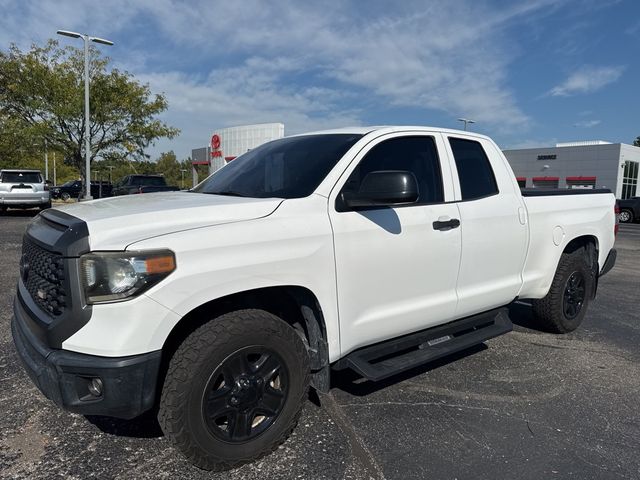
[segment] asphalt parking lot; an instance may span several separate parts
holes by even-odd
[[[0,414],[0,479],[25,478],[35,479],[76,478],[269,479],[273,478],[434,479],[558,478],[593,479],[640,478],[640,285],[640,225],[623,225],[617,240],[618,263],[601,281],[598,296],[579,331],[563,336],[544,333],[532,328],[530,310],[526,304],[516,304],[509,310],[516,330],[460,355],[379,384],[361,381],[347,372],[334,377],[330,395],[312,396],[292,437],[272,455],[228,473],[207,473],[190,466],[168,444],[151,416],[127,422],[97,417],[89,418],[61,411],[40,394],[23,371],[13,346],[9,327],[23,231],[32,214],[11,211],[0,219]]]

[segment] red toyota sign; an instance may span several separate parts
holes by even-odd
[[[215,150],[219,149],[221,144],[221,140],[218,134],[214,134],[211,138],[211,146],[213,150]]]

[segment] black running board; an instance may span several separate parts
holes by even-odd
[[[459,320],[443,325],[431,328],[356,350],[337,362],[335,369],[350,368],[369,380],[378,381],[415,367],[466,349],[490,339],[511,331],[513,326],[507,314],[507,309],[503,307]]]

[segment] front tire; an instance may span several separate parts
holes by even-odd
[[[540,326],[551,332],[558,333],[567,333],[576,329],[581,323],[586,313],[593,289],[593,273],[588,261],[586,252],[584,248],[580,248],[570,253],[564,252],[561,257],[549,293],[542,299],[532,301],[534,316]]]
[[[619,214],[618,217],[620,223],[632,223],[634,220],[634,216],[632,211],[628,209],[622,209]]]
[[[195,465],[205,470],[225,470],[257,459],[272,451],[288,437],[296,424],[308,391],[309,377],[308,355],[304,343],[295,330],[281,319],[265,311],[248,309],[225,314],[208,322],[189,335],[178,348],[170,361],[161,396],[158,419],[165,435],[184,456]]]
[[[65,192],[61,193],[60,197],[63,201],[67,202],[71,197],[69,193]]]

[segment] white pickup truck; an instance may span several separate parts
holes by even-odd
[[[521,191],[504,155],[490,138],[469,132],[421,127],[371,127],[328,131],[277,139],[242,155],[191,190],[98,200],[44,211],[31,222],[25,234],[12,328],[16,348],[32,379],[49,399],[73,412],[131,418],[155,407],[165,435],[193,464],[206,469],[228,468],[262,456],[284,441],[295,426],[310,383],[320,392],[328,392],[332,369],[351,368],[369,380],[379,380],[510,331],[512,326],[505,307],[517,299],[533,299],[533,311],[542,328],[560,333],[574,330],[584,317],[599,280],[615,263],[615,198],[608,190]]]

